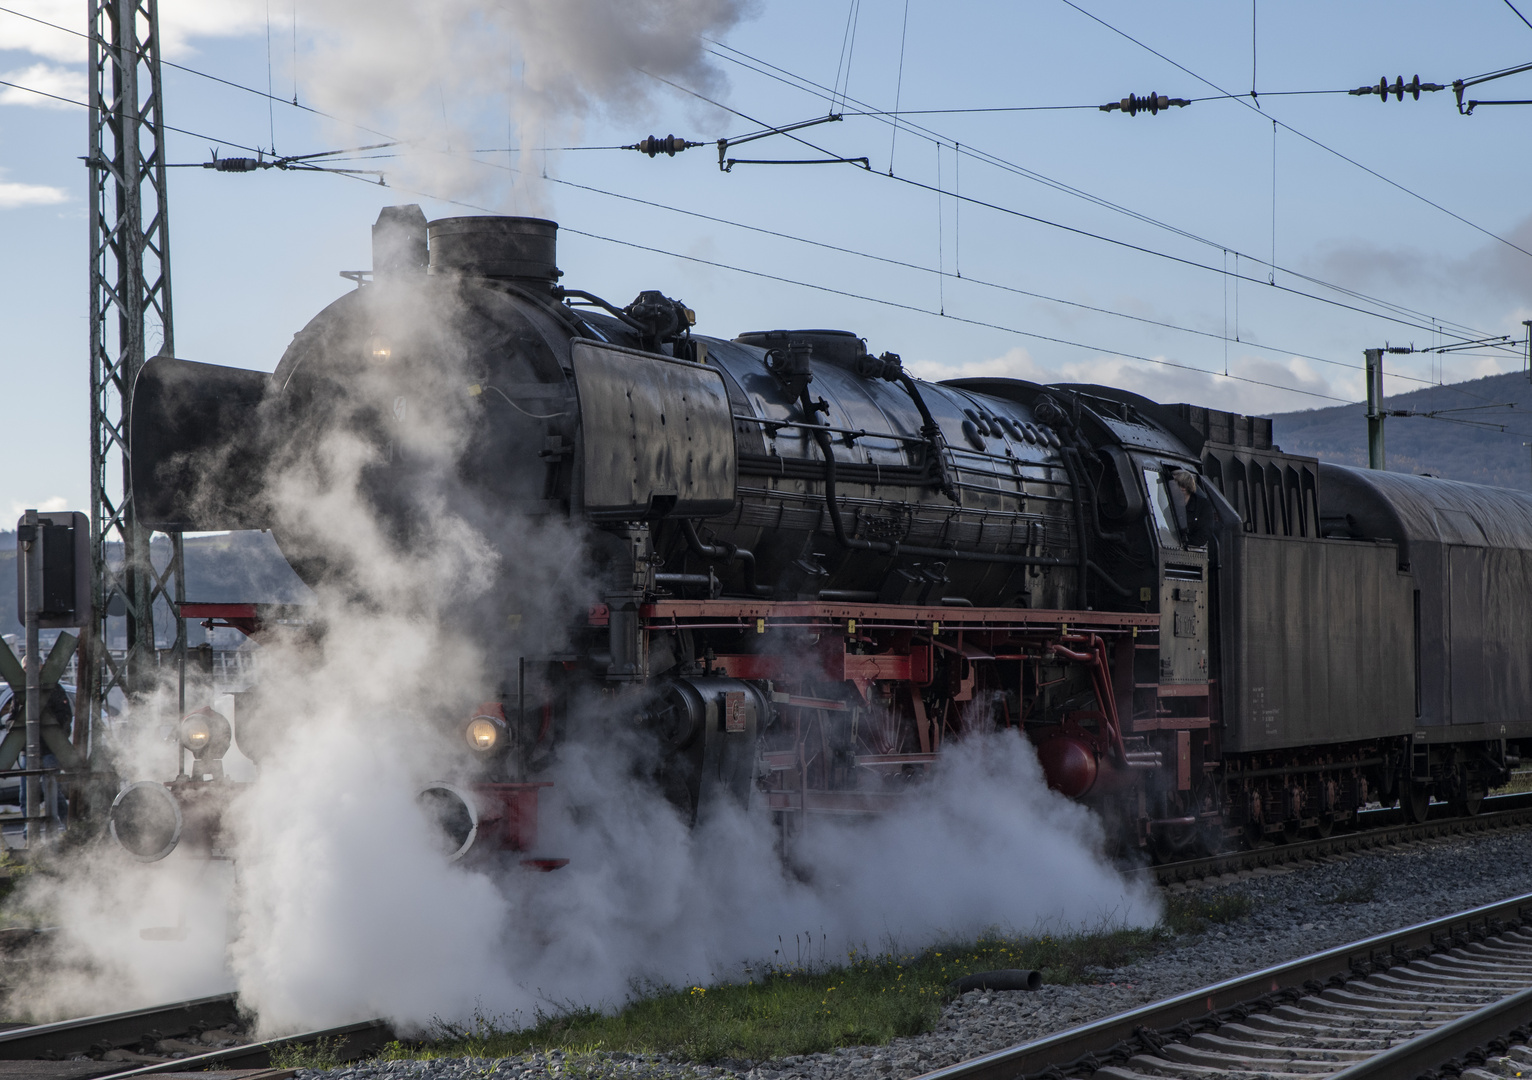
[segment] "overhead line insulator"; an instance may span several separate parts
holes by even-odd
[[[623,146],[622,149],[633,150],[646,154],[652,158],[662,153],[672,157],[688,148],[700,147],[705,143],[689,141],[673,135],[669,135],[663,138],[650,136],[634,144]]]
[[[271,167],[273,163],[267,160],[244,157],[219,157],[215,156],[211,161],[203,163],[204,168],[227,172],[251,172]]]
[[[1112,102],[1099,106],[1100,111],[1108,112],[1119,110],[1129,115],[1136,115],[1140,110],[1153,115],[1172,106],[1185,107],[1191,103],[1188,99],[1174,98],[1153,92],[1143,98],[1132,94],[1116,102]]]
[[[1418,100],[1422,91],[1439,91],[1447,88],[1443,84],[1423,83],[1417,73],[1409,83],[1405,83],[1401,75],[1391,86],[1384,75],[1376,85],[1362,86],[1347,92],[1353,96],[1379,95],[1382,100],[1386,102],[1390,94],[1394,95],[1396,100],[1402,101],[1407,92],[1414,100]]]

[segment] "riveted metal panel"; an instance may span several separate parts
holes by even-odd
[[[730,404],[721,374],[714,367],[586,341],[576,341],[571,349],[581,417],[585,511],[595,518],[630,520],[664,516],[708,517],[727,513],[734,507],[737,463]]]
[[[1231,653],[1223,671],[1227,750],[1241,752],[1405,734],[1414,728],[1413,578],[1397,571],[1398,552],[1394,544],[1235,534],[1232,554],[1237,585],[1223,612],[1234,632],[1226,637]]]

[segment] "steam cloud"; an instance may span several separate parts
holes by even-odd
[[[447,862],[413,795],[427,780],[464,780],[451,749],[474,702],[494,697],[516,655],[557,649],[560,629],[592,599],[581,534],[571,523],[518,517],[483,501],[460,478],[470,439],[468,383],[473,344],[453,338],[454,311],[440,293],[416,310],[374,286],[372,321],[392,321],[393,340],[434,360],[388,376],[364,366],[343,372],[345,391],[310,442],[292,446],[268,476],[284,544],[300,537],[306,558],[318,551],[335,570],[316,590],[323,638],[276,639],[262,647],[260,720],[236,716],[242,748],[264,743],[258,779],[240,791],[225,817],[235,863],[202,863],[181,851],[147,868],[92,849],[33,886],[29,900],[56,915],[68,979],[50,973],[24,997],[40,1015],[74,1014],[236,988],[270,1034],[384,1015],[408,1029],[436,1017],[527,1016],[552,1001],[617,1006],[634,980],[677,982],[729,977],[800,932],[816,936],[832,956],[852,945],[919,947],[947,934],[1155,918],[1155,902],[1100,860],[1100,825],[1087,810],[1048,791],[1030,746],[1016,734],[971,737],[952,746],[937,776],[896,813],[872,823],[818,823],[800,836],[791,873],[777,853],[767,814],[725,809],[691,830],[636,766],[651,749],[609,709],[591,704],[551,772],[540,846],[572,861],[552,874]],[[163,722],[174,719],[170,698],[139,707],[117,749],[124,773],[169,779]],[[410,461],[409,530],[384,525],[372,505],[374,470],[392,456]],[[386,448],[377,436],[379,421],[392,423]]]
[[[555,651],[569,615],[596,598],[578,525],[520,516],[464,483],[476,343],[455,336],[453,310],[441,292],[417,308],[372,286],[373,319],[399,348],[431,359],[392,374],[363,365],[349,372],[311,441],[288,447],[266,478],[281,537],[333,571],[316,590],[320,638],[276,636],[260,649],[261,718],[236,716],[238,744],[260,758],[259,772],[234,751],[229,770],[248,780],[224,817],[233,863],[200,861],[185,849],[149,867],[94,847],[63,855],[25,886],[23,901],[58,925],[54,964],[11,997],[41,1020],[236,989],[270,1034],[383,1015],[406,1028],[474,1013],[526,1017],[548,1001],[619,1005],[634,979],[676,982],[728,977],[799,932],[820,935],[831,956],[851,945],[918,947],[946,934],[1155,918],[1156,901],[1100,860],[1101,828],[1088,811],[1047,791],[1032,749],[1015,734],[971,738],[952,748],[936,777],[898,812],[871,824],[821,823],[803,833],[787,871],[764,813],[726,809],[690,830],[635,766],[651,750],[597,704],[581,718],[587,737],[562,746],[543,807],[542,848],[572,861],[551,875],[448,862],[413,797],[425,781],[460,779],[450,747],[474,703],[501,697],[513,658]],[[573,0],[557,4],[321,0],[302,9],[321,42],[301,74],[316,105],[342,115],[368,115],[429,147],[464,146],[479,116],[442,118],[446,102],[507,101],[521,139],[574,130],[591,111],[639,110],[652,84],[640,69],[712,89],[719,78],[705,62],[702,37],[722,34],[748,11],[739,0]],[[110,736],[118,770],[132,778],[170,779],[175,761],[164,731],[175,715],[169,693],[138,704]],[[384,525],[371,503],[379,467],[395,458],[410,463],[402,513]],[[449,171],[453,193],[483,186],[461,157],[423,155]]]
[[[515,213],[546,212],[539,178],[544,159],[520,156],[506,197],[504,158],[474,157],[463,152],[488,146],[536,149],[577,139],[587,118],[603,114],[623,121],[640,119],[662,85],[650,76],[673,80],[713,96],[722,86],[722,76],[706,57],[706,38],[720,38],[752,11],[751,0],[505,0],[449,0],[425,5],[405,0],[322,0],[303,4],[302,19],[315,44],[298,62],[298,79],[311,104],[331,114],[388,132],[406,142],[405,158],[390,165],[392,183],[426,186],[436,196],[451,198],[499,198]],[[332,133],[340,145],[356,145],[357,128],[337,126]]]

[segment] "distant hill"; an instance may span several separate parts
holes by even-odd
[[[185,543],[187,599],[193,601],[303,602],[312,596],[290,568],[269,533],[241,532],[188,538]],[[14,531],[0,531],[0,635],[20,634],[25,630],[17,620],[16,540]],[[160,536],[155,543],[156,564],[163,567],[169,542]],[[189,639],[193,645],[204,639],[201,626],[189,626]]]
[[[1425,411],[1471,407],[1514,402],[1515,408],[1486,408],[1445,414],[1454,421],[1468,420],[1505,426],[1506,431],[1423,417],[1390,417],[1385,420],[1386,465],[1390,471],[1431,475],[1473,483],[1532,490],[1532,449],[1522,444],[1532,442],[1532,384],[1524,373],[1508,373],[1460,383],[1429,387],[1386,397],[1386,408]],[[1285,451],[1317,457],[1328,462],[1365,467],[1367,460],[1365,405],[1358,404],[1273,415],[1273,438]]]

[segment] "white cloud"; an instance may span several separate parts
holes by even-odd
[[[170,58],[182,57],[194,51],[190,43],[193,39],[211,37],[232,37],[264,32],[269,11],[274,34],[293,18],[292,8],[286,4],[271,6],[255,0],[162,0],[159,6],[163,55]],[[296,15],[302,30],[303,11],[300,6]],[[281,18],[284,10],[289,19]]]
[[[1085,360],[1047,364],[1037,361],[1026,348],[1016,347],[997,357],[958,364],[912,363],[910,368],[923,378],[935,380],[988,377],[1016,378],[1039,383],[1087,383],[1121,388],[1164,403],[1187,402],[1254,415],[1333,405],[1319,394],[1353,401],[1362,390],[1356,379],[1320,371],[1309,361],[1296,357],[1279,359],[1245,354],[1230,359],[1231,377],[1172,365],[1180,362],[1159,356],[1165,363],[1150,363],[1120,356],[1100,355]]]
[[[0,13],[0,50],[17,50],[62,63],[83,64],[86,59],[86,41],[80,34],[86,30],[79,0],[20,0],[16,9],[42,22]],[[256,0],[163,0],[159,5],[162,55],[173,60],[193,52],[190,42],[195,38],[239,36],[265,30],[266,6]],[[66,30],[43,25],[49,22]],[[273,13],[274,26],[280,19]]]
[[[0,105],[11,105],[63,109],[74,109],[70,102],[84,103],[87,94],[84,70],[57,66],[46,63],[38,63],[23,69],[6,72],[0,79],[19,86],[0,87]],[[26,87],[41,93],[30,93],[19,87]],[[63,100],[41,96],[47,93]]]
[[[70,195],[64,189],[52,186],[0,181],[0,209],[12,209],[31,206],[57,205],[69,201]]]
[[[48,513],[71,510],[67,498],[60,496],[51,496],[38,501],[13,501],[7,514],[0,522],[0,528],[8,529],[13,528],[15,524],[29,508]]]
[[[60,62],[84,64],[86,58],[86,42],[83,37],[42,24],[46,22],[81,32],[85,30],[82,17],[84,6],[75,0],[22,0],[13,6],[21,12],[43,22],[36,22],[20,16],[0,13],[0,49],[22,51]]]

